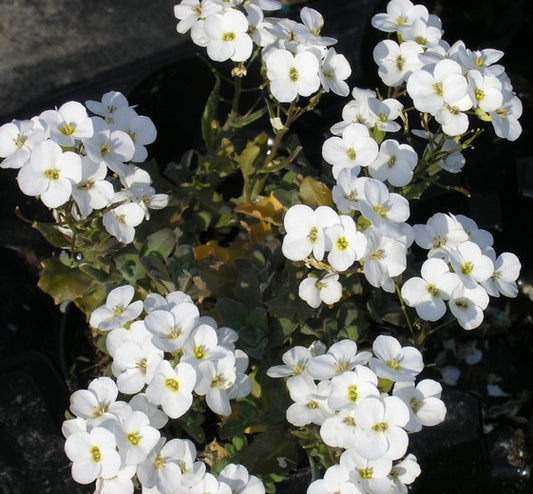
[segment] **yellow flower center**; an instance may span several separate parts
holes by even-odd
[[[357,401],[359,396],[358,393],[358,388],[355,384],[348,387],[346,393],[347,391],[347,396],[349,400],[353,402]]]
[[[47,179],[53,181],[57,180],[60,178],[60,174],[59,170],[55,169],[49,169],[45,170],[44,174]]]
[[[336,242],[336,246],[339,251],[344,251],[349,247],[349,243],[347,239],[344,237],[339,237]]]
[[[226,32],[222,34],[222,40],[225,42],[230,42],[235,41],[236,37],[236,34],[233,32]]]
[[[380,423],[376,423],[372,428],[375,432],[384,432],[389,428],[388,423],[384,422],[378,422]]]
[[[167,378],[165,381],[165,387],[170,391],[174,393],[178,392],[180,387],[179,382],[175,379],[171,378]]]
[[[136,432],[131,432],[127,435],[127,439],[129,443],[133,446],[137,446],[140,444],[141,440],[141,436]]]
[[[346,149],[346,154],[349,160],[350,159],[351,161],[355,161],[357,157],[357,154],[353,147],[349,147],[351,148]]]
[[[70,123],[65,123],[58,128],[59,132],[67,136],[71,136],[75,131],[75,126]]]
[[[435,94],[436,94],[441,97],[443,96],[443,86],[441,82],[437,82],[432,85]]]
[[[102,456],[100,450],[97,446],[92,446],[90,449],[90,453],[92,461],[96,463],[97,463],[101,462],[102,458]]]
[[[298,80],[299,76],[298,70],[294,67],[291,67],[289,70],[289,78],[292,82],[296,82]]]

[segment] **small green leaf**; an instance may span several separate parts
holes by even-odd
[[[246,116],[239,117],[231,122],[231,126],[234,128],[242,128],[250,124],[264,116],[267,112],[267,108],[264,107]]]
[[[51,257],[42,262],[43,271],[39,280],[38,285],[42,290],[52,296],[56,305],[69,301],[74,301],[88,292],[91,288],[94,282],[92,278],[77,268],[68,267],[61,263],[57,257]]]
[[[300,189],[300,197],[303,203],[313,208],[324,205],[333,206],[331,191],[325,184],[309,176],[307,176],[302,182]]]
[[[45,223],[35,221],[32,223],[32,227],[39,231],[49,243],[53,246],[57,248],[63,249],[67,249],[71,248],[72,244],[72,239],[60,231],[58,225]]]
[[[296,466],[298,457],[296,441],[291,437],[281,428],[272,427],[266,432],[257,436],[250,445],[238,453],[231,461],[245,465],[249,471],[255,474],[266,476],[273,473],[281,475]]]
[[[176,236],[173,230],[166,228],[149,235],[140,253],[141,256],[147,256],[154,255],[161,259],[166,259],[174,250],[176,243]]]
[[[230,298],[220,298],[216,304],[216,309],[221,319],[223,324],[237,330],[245,325],[249,311],[244,304]]]

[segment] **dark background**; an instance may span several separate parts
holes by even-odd
[[[498,300],[490,321],[505,319],[504,323],[484,330],[449,334],[460,343],[482,345],[485,359],[478,366],[465,368],[457,387],[444,390],[449,412],[447,422],[413,443],[424,473],[414,490],[421,493],[533,493],[530,476],[532,446],[530,365],[533,355],[531,308],[528,293],[533,281],[533,158],[532,144],[533,66],[530,62],[533,33],[532,6],[528,0],[504,1],[443,0],[423,2],[443,19],[444,38],[451,43],[461,38],[470,49],[495,48],[505,51],[503,63],[524,106],[523,134],[515,144],[496,139],[489,129],[472,151],[467,153],[467,167],[457,180],[471,191],[472,198],[432,191],[413,212],[413,221],[424,221],[435,211],[467,214],[494,234],[496,251],[512,250],[522,259],[521,296],[510,305]],[[213,82],[208,71],[195,56],[196,48],[187,37],[176,34],[172,0],[100,0],[94,3],[81,0],[0,0],[0,123],[30,117],[72,99],[98,99],[105,91],[120,90],[139,106],[139,112],[152,117],[160,135],[150,151],[162,164],[198,144],[199,119],[203,102]],[[48,213],[43,207],[17,190],[14,170],[0,171],[0,493],[12,494],[93,492],[72,482],[59,431],[70,392],[87,383],[97,372],[84,322],[75,311],[59,312],[50,299],[36,287],[39,263],[51,251],[36,232],[14,215],[16,205],[31,219],[45,219]],[[384,10],[386,2],[375,0],[318,0],[307,2],[325,15],[324,34],[339,37],[338,51],[348,56],[353,70],[351,85],[373,88],[379,83],[370,52],[384,34],[370,29],[369,20],[374,13]],[[340,119],[343,100],[330,96],[299,130],[307,137],[307,151],[312,159],[319,159],[321,143],[331,123]],[[486,376],[492,372],[501,377],[511,398],[494,402],[485,392]],[[483,430],[495,407],[503,408],[502,415]],[[293,487],[292,492],[304,492],[303,488]]]

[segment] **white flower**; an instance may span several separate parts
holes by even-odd
[[[250,37],[247,33],[248,27],[248,21],[243,13],[234,9],[230,9],[222,13],[213,13],[207,16],[203,28],[205,33],[209,40],[207,44],[207,54],[212,60],[220,62],[230,59],[236,62],[241,62],[247,60],[251,55],[253,48],[253,43]]]
[[[136,472],[136,465],[130,465],[128,466],[123,466],[116,476],[108,479],[100,478],[96,479],[95,489],[94,494],[134,494],[134,486],[132,478]]]
[[[494,271],[488,280],[480,283],[490,296],[499,297],[500,293],[505,296],[510,297],[516,297],[518,293],[518,289],[516,281],[520,273],[521,265],[516,255],[508,252],[504,252],[494,260]]]
[[[400,124],[394,121],[399,117],[403,108],[403,104],[396,99],[392,98],[388,98],[384,100],[380,100],[376,98],[371,98],[368,102],[370,112],[373,115],[372,120],[374,120],[374,127],[384,132],[398,132],[401,128]]]
[[[125,285],[116,288],[110,291],[106,298],[106,304],[99,307],[92,312],[89,321],[90,325],[103,331],[107,331],[122,326],[138,317],[142,311],[143,307],[142,301],[136,301],[131,303],[135,293],[135,289],[130,285]]]
[[[366,397],[356,408],[354,416],[357,427],[355,434],[355,443],[354,447],[360,455],[371,460],[376,460],[380,458],[385,458],[393,460],[398,459],[405,454],[408,444],[408,437],[404,428],[409,420],[409,410],[406,404],[396,396],[387,396],[383,398],[375,397]]]
[[[344,168],[339,173],[336,179],[336,185],[333,186],[332,193],[332,197],[339,211],[344,214],[347,214],[355,210],[359,210],[359,200],[364,198],[364,182],[369,179],[365,177],[358,177],[359,170],[356,168]]]
[[[413,277],[406,281],[402,287],[401,294],[403,299],[408,306],[415,308],[419,317],[428,321],[435,321],[441,318],[446,311],[446,306],[443,300],[449,300],[453,291],[460,281],[455,273],[450,272],[447,264],[442,259],[430,258],[423,263],[421,270],[421,277]]]
[[[87,390],[84,389],[75,391],[70,398],[70,410],[77,416],[88,420],[89,425],[97,425],[108,418],[114,419],[128,414],[132,410],[125,402],[117,402],[118,390],[114,381],[107,377],[100,377],[93,380],[89,385]]]
[[[401,399],[409,408],[410,415],[409,422],[405,425],[405,429],[410,432],[417,432],[421,430],[423,426],[433,426],[439,424],[444,420],[446,413],[446,408],[441,399],[442,386],[437,382],[431,379],[424,379],[416,385],[412,382],[406,382],[396,383],[393,390],[393,395]]]
[[[275,49],[268,54],[266,59],[267,77],[270,82],[270,90],[273,96],[280,102],[292,102],[299,96],[309,96],[317,91],[320,87],[319,68],[319,63],[316,57],[312,53],[304,51],[294,55],[287,50],[281,49]]]
[[[494,239],[491,233],[483,229],[478,228],[476,222],[472,219],[463,215],[459,214],[457,215],[451,215],[461,226],[467,234],[469,239],[480,247],[484,252],[487,251],[487,248],[493,246]]]
[[[461,283],[454,291],[448,303],[451,313],[457,318],[458,322],[464,329],[469,330],[476,328],[482,323],[484,316],[483,310],[486,308],[489,302],[489,297],[485,289],[479,285],[475,288],[466,288]]]
[[[357,353],[357,345],[354,341],[346,339],[335,343],[328,349],[327,353],[314,357],[311,361],[308,368],[308,372],[314,379],[325,380],[333,378],[335,376],[344,372],[353,370],[358,365],[365,365],[371,356],[370,352],[363,352]]]
[[[63,152],[60,146],[52,141],[44,141],[34,146],[31,153],[30,159],[18,172],[17,180],[20,188],[24,194],[31,196],[39,195],[43,203],[50,208],[56,208],[67,202],[71,196],[73,184],[77,183],[82,179],[81,160],[79,155],[69,151]]]
[[[151,335],[148,333],[146,340],[141,343],[135,342],[131,342],[125,343],[117,348],[114,354],[112,367],[113,375],[117,377],[117,386],[120,392],[127,394],[135,394],[142,390],[144,386],[150,382],[156,369],[163,358],[163,352],[155,347],[149,340]]]
[[[354,88],[352,91],[353,100],[349,101],[343,108],[342,113],[342,117],[343,121],[333,125],[330,130],[333,135],[341,135],[345,128],[352,123],[358,123],[362,124],[368,128],[373,128],[375,115],[369,110],[369,100],[376,97],[375,91],[364,89]]]
[[[370,359],[370,367],[378,376],[387,379],[397,382],[408,381],[414,381],[415,377],[421,372],[424,366],[422,356],[419,350],[410,346],[402,347],[395,337],[384,335],[380,335],[375,340],[373,344],[373,351],[376,356]]]
[[[282,360],[285,365],[279,365],[270,367],[267,371],[267,376],[274,378],[286,377],[295,375],[307,374],[307,368],[313,356],[308,348],[301,346],[296,346],[286,351],[282,356]]]
[[[331,409],[336,411],[346,408],[353,408],[360,404],[367,396],[379,396],[379,392],[377,388],[377,376],[369,369],[365,366],[357,365],[354,369],[334,376],[331,381],[331,391],[328,400],[328,404]]]
[[[416,458],[413,454],[409,454],[399,462],[393,465],[389,476],[392,480],[397,491],[391,491],[399,494],[407,493],[408,491],[406,486],[412,484],[420,474],[421,470]]]
[[[101,209],[111,204],[114,198],[115,194],[112,184],[105,179],[107,172],[107,168],[104,162],[96,163],[86,156],[81,157],[81,180],[72,188],[72,196],[78,207],[80,214],[85,217],[89,216],[94,209]]]
[[[210,360],[215,361],[223,358],[227,355],[228,350],[218,344],[218,336],[216,330],[211,326],[207,324],[199,324],[192,332],[185,342],[182,348],[183,354],[181,361],[190,363],[196,370],[200,367],[202,363]]]
[[[354,220],[350,216],[344,215],[340,215],[340,223],[329,227],[326,231],[326,249],[329,253],[327,259],[329,264],[337,271],[344,271],[351,267],[355,261],[361,259],[364,254],[367,244],[367,240],[364,234],[357,230]]]
[[[300,427],[312,423],[321,425],[328,416],[333,415],[328,406],[329,382],[323,381],[317,385],[312,379],[304,375],[290,377],[287,381],[287,385],[291,398],[295,403],[289,406],[286,412],[287,421],[295,426]]]
[[[501,106],[489,114],[491,118],[495,133],[498,137],[506,139],[510,141],[515,141],[520,135],[522,131],[522,127],[518,120],[521,117],[523,109],[522,103],[515,95],[511,95],[505,98]]]
[[[428,112],[434,115],[446,104],[453,105],[467,94],[467,80],[462,74],[461,66],[457,62],[447,59],[437,63],[431,72],[424,70],[412,73],[407,82],[407,90],[417,110],[424,112]]]
[[[400,144],[397,140],[390,139],[382,142],[377,158],[368,166],[370,176],[383,182],[387,181],[392,185],[396,187],[402,187],[408,184],[411,180],[413,176],[413,171],[417,164],[418,160],[417,154],[411,146],[407,144]]]
[[[151,426],[148,418],[142,411],[133,411],[132,413],[119,422],[113,421],[113,430],[117,443],[121,457],[126,465],[137,465],[145,460],[148,455],[158,442],[160,437],[159,431]]]
[[[488,75],[484,75],[477,70],[472,70],[467,74],[468,84],[468,92],[474,107],[478,107],[487,112],[491,112],[501,107],[503,102],[502,85],[500,81],[496,77]]]
[[[355,419],[355,413],[356,407],[351,407],[349,408],[343,408],[334,415],[326,418],[320,428],[320,436],[326,445],[331,447],[348,449],[355,446],[356,436],[357,425]]]
[[[149,401],[144,393],[139,393],[134,395],[129,402],[129,404],[133,410],[137,410],[143,412],[149,419],[151,426],[157,429],[160,429],[165,426],[168,422],[168,418],[165,413],[161,410],[155,405]]]
[[[166,438],[161,438],[156,446],[148,456],[145,461],[140,464],[137,469],[137,475],[143,489],[149,489],[156,488],[158,493],[167,494],[172,494],[179,486],[181,482],[181,472],[180,463],[182,450],[178,447],[180,439],[174,439],[165,444]]]
[[[365,197],[359,201],[359,209],[364,216],[382,233],[390,237],[394,237],[398,235],[398,231],[399,225],[407,220],[410,214],[409,203],[403,196],[395,193],[390,193],[388,189],[384,183],[375,179],[367,179],[364,185],[364,193]]]
[[[100,477],[105,478],[112,478],[118,473],[121,463],[120,457],[116,449],[116,444],[114,435],[106,429],[99,427],[95,427],[89,432],[80,432],[72,434],[66,439],[65,446],[65,453],[72,462],[72,476],[75,481],[82,484],[88,484]]]
[[[364,493],[383,494],[387,494],[391,491],[392,484],[391,480],[387,477],[391,471],[392,461],[386,458],[382,458],[371,460],[363,457],[357,452],[355,448],[347,449],[341,456],[340,464],[343,469],[351,473],[351,479],[359,488]]]
[[[416,224],[413,228],[416,243],[421,247],[429,250],[428,257],[438,256],[447,259],[449,251],[453,249],[462,242],[468,240],[468,235],[459,222],[454,217],[441,213],[436,213],[428,219],[426,225]]]
[[[190,30],[200,19],[204,19],[210,14],[218,12],[222,10],[222,6],[215,3],[210,0],[182,0],[179,4],[174,6],[174,15],[179,21],[177,25],[177,32],[183,34]]]
[[[175,439],[167,443],[172,446],[173,457],[179,459],[177,460],[181,473],[181,485],[188,487],[195,485],[204,476],[206,469],[205,464],[196,460],[197,453],[196,448],[193,442],[187,439]]]
[[[381,234],[373,227],[369,227],[364,233],[367,239],[367,247],[364,255],[362,259],[364,273],[366,278],[372,286],[382,288],[391,294],[394,290],[394,284],[392,278],[401,274],[406,269],[406,262],[407,248],[406,244],[400,241]]]
[[[327,53],[320,66],[320,78],[324,91],[328,92],[331,91],[341,96],[347,96],[349,93],[349,86],[345,81],[351,74],[351,68],[346,58],[341,54],[337,54],[333,48],[330,48]]]
[[[420,18],[416,20],[408,27],[402,30],[402,38],[407,41],[414,41],[424,47],[429,49],[437,47],[443,34],[441,21],[436,15],[430,14],[427,19]]]
[[[307,494],[362,494],[362,491],[351,482],[349,472],[340,465],[336,464],[328,468],[324,474],[324,478],[313,481],[309,486],[307,490]]]
[[[178,418],[188,411],[192,403],[192,391],[196,383],[197,376],[193,367],[189,364],[181,362],[173,369],[171,365],[167,360],[162,360],[159,365],[152,380],[146,390],[146,395],[151,402],[161,406],[164,412],[171,418]]]
[[[342,138],[334,136],[325,141],[322,148],[322,155],[325,161],[333,165],[333,176],[337,178],[341,170],[348,168],[357,170],[357,174],[361,166],[367,166],[375,160],[378,154],[378,146],[375,140],[370,136],[367,128],[363,124],[355,123],[347,126],[342,133]]]
[[[93,123],[84,106],[78,102],[71,101],[64,104],[57,110],[46,110],[39,115],[39,119],[43,122],[45,128],[49,133],[51,139],[61,146],[71,147],[75,145],[75,140],[90,138],[93,134]]]
[[[145,146],[155,141],[157,134],[156,129],[151,119],[145,116],[138,115],[131,107],[121,107],[116,109],[113,115],[113,121],[112,128],[120,130],[126,133],[132,139],[134,146],[134,153],[130,160],[137,163],[146,161],[148,154]]]
[[[108,121],[112,121],[115,111],[119,108],[128,108],[129,104],[127,98],[122,93],[115,91],[109,91],[103,95],[101,101],[89,100],[85,102],[86,107],[93,113],[102,117]]]
[[[231,488],[231,492],[235,494],[265,494],[265,489],[260,479],[254,475],[250,475],[245,466],[230,463],[222,470],[218,476],[219,482],[226,484]]]
[[[478,284],[490,278],[494,271],[494,265],[491,259],[487,256],[483,254],[480,248],[476,243],[469,241],[465,241],[460,244],[453,250],[449,252],[449,261],[453,269],[465,287],[471,289],[476,288]]]
[[[371,21],[373,27],[384,32],[402,32],[407,29],[418,19],[427,19],[429,14],[425,6],[421,5],[415,5],[409,0],[390,0],[387,5],[387,14],[381,13],[374,15]]]
[[[183,302],[173,307],[169,310],[161,310],[157,309],[150,312],[145,319],[146,328],[153,334],[153,344],[162,350],[168,352],[174,352],[182,348],[183,344],[197,324],[199,319],[199,312],[197,307],[193,303],[187,302]]]
[[[284,226],[287,233],[283,239],[282,250],[284,256],[290,260],[295,261],[304,260],[312,253],[316,260],[322,260],[325,250],[325,239],[324,230],[332,225],[340,222],[338,214],[331,208],[327,206],[320,206],[314,211],[308,206],[302,204],[298,204],[291,207],[286,213],[284,219]]]
[[[190,486],[189,489],[188,494],[232,494],[231,488],[227,484],[219,482],[215,476],[209,473],[205,473],[203,477],[197,481],[194,485]]]
[[[383,40],[376,45],[373,52],[374,61],[379,66],[378,73],[384,84],[391,87],[397,87],[407,80],[411,73],[419,70],[423,67],[423,63],[419,59],[418,55],[423,52],[423,48],[417,43],[413,41],[407,41],[399,44],[392,40]]]
[[[35,145],[45,139],[45,135],[44,131],[36,126],[34,121],[28,120],[19,121],[15,120],[0,127],[0,158],[4,158],[0,166],[0,168],[20,168],[28,162],[31,151]]]
[[[225,357],[216,361],[206,361],[201,367],[201,373],[195,388],[195,392],[201,396],[205,395],[207,404],[210,409],[219,415],[228,416],[231,414],[231,409],[228,391],[235,382],[236,378],[235,359],[234,355],[228,351]]]
[[[504,72],[504,67],[498,64],[493,66],[493,64],[502,58],[504,54],[502,51],[494,49],[486,49],[473,51],[462,45],[458,47],[457,55],[460,63],[469,73],[473,70],[480,71],[483,75],[494,76],[498,76]]]
[[[124,174],[127,169],[125,163],[131,160],[135,152],[135,146],[131,138],[127,133],[120,130],[111,129],[105,121],[99,117],[93,117],[94,133],[90,138],[84,140],[84,147],[87,154],[91,160],[97,163],[104,162],[109,169],[119,175]]]
[[[135,227],[139,225],[143,220],[145,216],[145,211],[140,205],[134,202],[129,202],[131,203],[122,204],[104,214],[102,221],[107,232],[115,237],[121,242],[127,244],[133,242],[135,235]]]
[[[319,279],[315,276],[309,276],[302,281],[299,286],[298,294],[300,298],[308,303],[312,308],[318,308],[322,302],[323,302],[329,305],[337,302],[342,296],[342,285],[338,282],[339,274],[327,274]]]

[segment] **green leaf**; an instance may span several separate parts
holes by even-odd
[[[214,139],[215,133],[213,130],[213,122],[216,118],[216,114],[219,102],[220,102],[220,90],[221,80],[219,76],[215,73],[215,85],[208,98],[203,113],[201,121],[202,136],[208,151],[212,151],[214,146]]]
[[[220,298],[216,304],[216,310],[225,326],[229,326],[237,331],[240,328],[245,325],[249,311],[244,304],[230,298]]]
[[[167,228],[154,233],[149,236],[139,254],[144,257],[154,255],[161,259],[166,259],[174,250],[176,243],[176,235],[172,229]]]
[[[282,475],[296,466],[298,459],[298,455],[296,443],[293,438],[289,436],[283,428],[272,427],[266,432],[257,436],[249,446],[245,448],[232,458],[232,462],[239,463],[245,465],[251,473],[259,475],[266,476],[273,473]]]
[[[246,147],[239,156],[235,159],[241,171],[245,181],[251,176],[252,176],[255,170],[254,164],[261,150],[259,146],[252,142],[248,142]]]
[[[231,121],[231,126],[234,128],[242,128],[250,124],[264,116],[267,112],[267,108],[265,107],[252,113],[247,116],[243,116]]]
[[[56,305],[69,301],[74,301],[88,292],[91,288],[94,282],[92,278],[77,268],[68,267],[61,263],[57,257],[51,257],[42,262],[43,271],[39,280],[38,285],[42,290],[52,296]]]
[[[58,225],[34,221],[32,224],[32,227],[39,231],[49,243],[53,246],[57,248],[64,249],[70,249],[72,245],[72,239],[64,234],[60,231]]]
[[[300,189],[300,197],[303,203],[313,208],[324,205],[333,206],[331,191],[325,184],[309,176],[307,176],[302,182]]]

